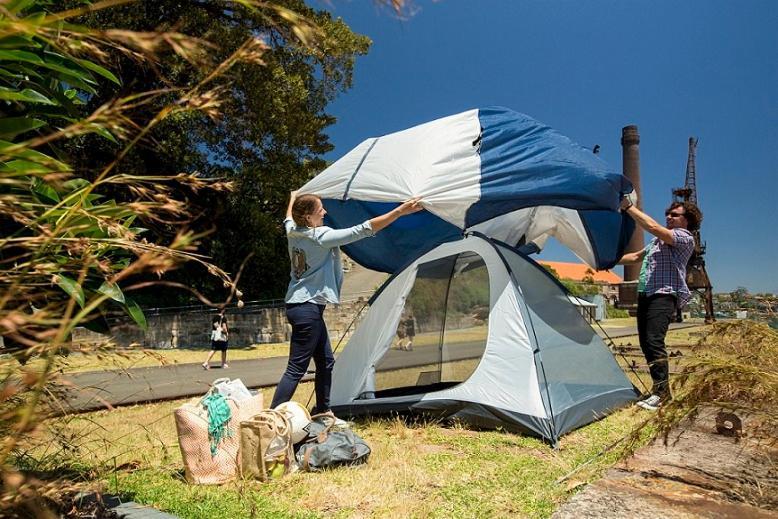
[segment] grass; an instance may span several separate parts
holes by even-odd
[[[605,329],[625,327],[632,326],[636,326],[636,321],[634,317],[626,317],[624,318],[611,318],[600,322],[600,326],[601,326]]]
[[[105,490],[164,510],[184,518],[286,517],[549,517],[556,507],[585,483],[596,479],[621,456],[620,450],[607,448],[628,434],[647,416],[636,408],[623,409],[599,421],[563,436],[557,451],[537,439],[501,431],[476,431],[455,423],[407,422],[395,417],[370,418],[357,421],[353,428],[371,445],[373,452],[367,465],[315,473],[299,473],[266,484],[244,481],[216,487],[190,486],[184,480],[172,412],[183,400],[77,415],[43,423],[29,451],[21,457],[26,466],[44,470],[67,465],[101,482]],[[694,331],[680,330],[669,333],[670,342],[688,342]],[[312,390],[311,383],[301,385],[293,399],[305,403]],[[594,460],[568,480],[556,482],[589,460]],[[472,370],[467,361],[452,364],[452,369]],[[274,387],[262,390],[266,402],[271,399]]]
[[[666,345],[670,348],[674,346],[682,346],[696,344],[699,340],[702,333],[707,329],[708,325],[700,324],[699,325],[670,331],[667,336],[666,341]],[[613,339],[614,343],[618,345],[627,345],[638,346],[639,344],[637,333],[636,335],[626,336]]]
[[[59,367],[65,372],[71,373],[88,371],[117,370],[175,364],[202,363],[209,351],[208,344],[201,347],[193,347],[162,350],[153,350],[138,348],[126,348],[96,353],[92,351],[83,352],[75,351],[63,357]],[[288,355],[289,342],[259,344],[243,347],[230,347],[227,360],[238,360],[257,359]],[[447,331],[446,343],[453,344],[484,341],[488,330],[486,326],[474,327]],[[699,338],[700,328],[695,327],[672,332],[668,337],[668,346],[682,345],[696,343]],[[439,332],[417,333],[413,343],[415,348],[439,344]],[[599,323],[606,331],[635,325],[635,318],[614,318]],[[637,345],[637,335],[614,339],[617,345]],[[41,361],[34,359],[27,364],[27,369],[34,371]],[[0,363],[16,363],[12,358],[6,356]],[[218,362],[220,358],[218,352],[212,361]],[[338,342],[334,340],[333,345]]]
[[[205,345],[201,348],[196,347],[161,350],[152,350],[140,348],[129,348],[113,349],[98,353],[92,352],[72,352],[58,360],[58,367],[65,372],[70,373],[89,371],[118,370],[174,364],[202,363],[205,359],[210,350],[210,346]],[[280,356],[287,357],[289,350],[289,342],[281,343],[257,344],[245,347],[230,347],[228,351],[228,361],[267,358]],[[44,363],[38,359],[32,359],[25,367],[34,371]],[[216,363],[220,361],[220,353],[216,352],[211,363]],[[7,356],[0,363],[11,363],[16,361]]]
[[[67,455],[87,467],[104,467],[101,476],[107,491],[118,493],[185,518],[286,517],[548,517],[579,483],[594,478],[615,460],[616,453],[599,458],[574,483],[556,484],[556,480],[627,433],[642,415],[629,408],[563,437],[558,452],[536,439],[499,431],[475,431],[458,425],[444,426],[434,423],[409,423],[393,417],[357,421],[354,428],[374,449],[368,465],[316,473],[298,473],[270,483],[241,482],[215,487],[190,486],[184,481],[171,411],[181,402],[169,402],[76,416],[66,420],[60,434],[52,435],[53,428],[41,428],[41,438],[51,446],[74,442],[57,456]]]

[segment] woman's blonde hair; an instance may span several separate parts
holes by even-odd
[[[316,202],[321,200],[318,196],[310,194],[305,194],[296,198],[292,206],[292,218],[297,226],[308,226],[307,216],[313,214],[317,207]]]

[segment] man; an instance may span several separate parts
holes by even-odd
[[[645,409],[657,410],[662,402],[670,398],[668,357],[665,344],[665,338],[669,325],[677,310],[686,305],[691,295],[686,283],[686,267],[695,247],[692,231],[698,230],[703,216],[695,204],[688,202],[673,202],[665,212],[666,222],[665,228],[634,206],[629,196],[621,201],[621,209],[632,217],[640,228],[655,236],[643,250],[626,254],[620,259],[619,264],[630,264],[642,262],[638,286],[637,322],[640,346],[648,364],[653,384],[651,394],[637,404]]]

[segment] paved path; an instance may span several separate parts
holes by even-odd
[[[222,377],[239,378],[250,388],[274,387],[283,373],[287,359],[283,356],[263,359],[231,361],[229,369],[213,368],[207,371],[198,364],[182,364],[156,367],[136,368],[120,371],[102,371],[77,373],[66,376],[70,386],[63,401],[66,408],[76,411],[88,411],[102,409],[112,406],[125,405],[203,395],[215,380]],[[391,350],[381,367],[386,371],[401,366],[417,366],[437,363],[438,349],[421,347],[411,352]],[[482,344],[475,343],[467,345],[458,345],[451,360],[459,360],[479,356]],[[605,330],[613,338],[636,335],[636,326]],[[678,323],[671,325],[672,329],[697,326],[697,324]],[[313,374],[304,376],[303,381],[312,380]]]

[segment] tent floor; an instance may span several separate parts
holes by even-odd
[[[376,391],[373,397],[358,399],[349,404],[332,406],[332,410],[336,415],[346,417],[355,417],[373,414],[419,412],[418,410],[413,410],[413,406],[421,401],[426,394],[446,389],[461,384],[461,382],[440,382],[432,384],[409,386]]]
[[[461,384],[461,380],[456,382],[441,382],[432,384],[409,386],[376,391],[375,395],[375,399],[382,398],[416,395],[420,397],[427,393],[443,390]]]

